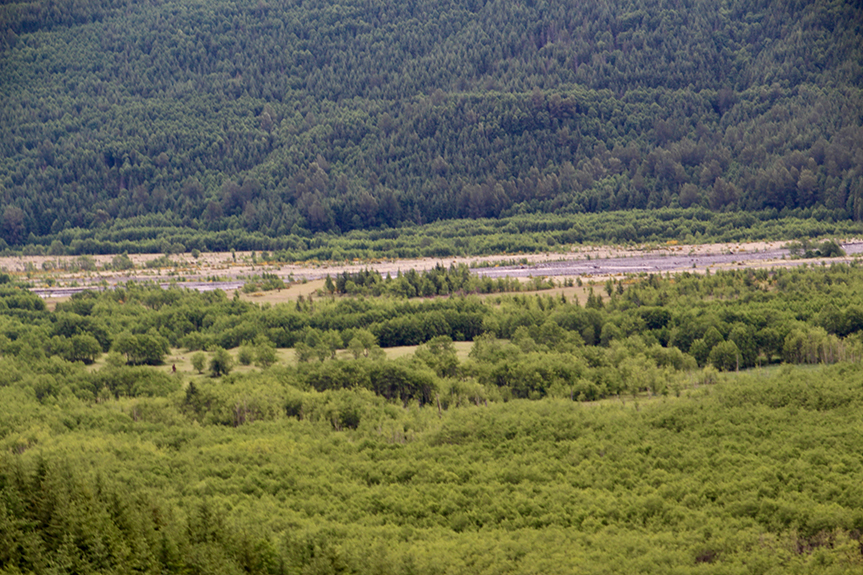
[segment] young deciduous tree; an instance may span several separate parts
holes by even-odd
[[[169,350],[169,342],[157,332],[152,330],[148,333],[134,335],[128,332],[121,333],[114,341],[112,348],[125,356],[128,364],[135,365],[158,365],[162,363],[165,355]]]
[[[79,334],[71,337],[71,357],[72,361],[80,361],[86,364],[92,364],[98,358],[102,351],[101,346],[96,338],[89,334]]]
[[[415,355],[436,372],[440,377],[454,377],[458,369],[458,361],[455,348],[452,339],[447,336],[437,336],[417,348]]]
[[[206,363],[206,356],[203,352],[199,351],[191,355],[191,362],[192,366],[199,374],[203,373]]]
[[[276,363],[278,359],[275,346],[270,339],[260,334],[255,340],[254,350],[255,354],[255,364],[260,368],[265,369]]]
[[[255,350],[252,345],[247,342],[240,346],[237,354],[237,358],[240,364],[246,366],[250,365],[253,363],[255,356]]]
[[[709,357],[709,362],[715,367],[721,371],[732,371],[738,369],[740,365],[740,353],[736,344],[732,341],[724,341],[715,345],[711,351]]]
[[[229,374],[233,367],[233,359],[228,352],[228,351],[218,346],[214,351],[210,361],[210,372],[213,377],[217,377]]]

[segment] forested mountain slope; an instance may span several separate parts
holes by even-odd
[[[236,228],[269,235],[355,229],[456,218],[495,217],[534,212],[579,213],[622,209],[701,206],[714,210],[790,210],[823,207],[838,219],[863,217],[863,13],[854,2],[612,0],[579,2],[316,0],[298,2],[197,0],[40,0],[0,6],[0,184],[2,239],[12,246],[55,235],[67,228],[109,228],[138,217],[142,225],[222,230]]]

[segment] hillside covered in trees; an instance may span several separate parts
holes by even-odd
[[[336,232],[464,218],[494,218],[533,213],[574,214],[615,210],[700,207],[715,211],[741,210],[847,219],[863,217],[863,14],[856,3],[821,0],[812,2],[619,0],[580,2],[313,0],[303,2],[159,0],[40,0],[5,3],[0,11],[0,231],[7,245],[48,244],[74,229],[115,231],[119,239],[139,241],[153,229],[241,230],[266,236]]]

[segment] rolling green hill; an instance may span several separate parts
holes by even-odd
[[[713,210],[772,210],[783,215],[818,206],[836,220],[863,217],[863,13],[853,2],[820,2],[615,0],[608,2],[572,2],[315,0],[300,2],[170,0],[139,2],[123,0],[41,0],[0,6],[0,233],[8,245],[50,241],[75,228],[96,231],[148,227],[258,233],[266,236],[398,226],[461,218],[700,206]],[[130,231],[120,239],[141,239]]]

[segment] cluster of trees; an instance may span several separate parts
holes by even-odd
[[[853,3],[730,2],[723,11],[704,1],[685,7],[666,0],[618,0],[600,5],[553,1],[541,4],[421,2],[407,6],[346,0],[267,5],[251,0],[203,5],[185,0],[163,3],[34,0],[2,6],[2,83],[0,87],[0,237],[11,247],[53,240],[63,232],[110,232],[131,243],[160,238],[140,235],[143,228],[173,228],[171,246],[203,229],[209,242],[263,242],[284,236],[401,226],[461,218],[494,218],[529,213],[578,213],[699,206],[713,211],[825,209],[848,221],[863,216],[863,128],[860,11]]]
[[[264,291],[273,291],[283,289],[287,287],[284,281],[275,274],[264,273],[259,276],[254,276],[250,278],[247,278],[243,286],[243,292],[250,293]]]
[[[453,264],[448,268],[439,263],[433,269],[421,273],[411,268],[403,274],[400,270],[395,279],[389,274],[385,277],[369,269],[352,273],[346,271],[336,276],[335,281],[328,274],[324,289],[326,293],[379,296],[385,294],[408,297],[429,297],[456,294],[508,292],[515,292],[525,289],[530,290],[549,289],[555,286],[553,280],[535,277],[531,282],[525,284],[514,278],[504,277],[495,279],[474,275],[466,264]]]
[[[846,256],[845,252],[835,240],[826,240],[816,244],[806,239],[799,242],[792,242],[789,246],[789,251],[792,257],[802,258],[837,257]]]

